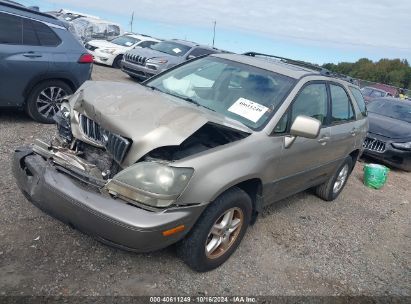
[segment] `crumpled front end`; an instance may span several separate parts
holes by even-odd
[[[166,247],[182,238],[190,229],[206,206],[200,205],[156,211],[152,211],[140,208],[121,199],[99,191],[97,186],[90,184],[90,180],[80,180],[86,176],[80,167],[84,165],[85,172],[89,173],[88,178],[94,177],[95,167],[86,165],[80,160],[75,157],[65,155],[63,151],[54,150],[44,151],[40,143],[33,149],[29,147],[21,148],[15,151],[13,159],[13,172],[19,187],[28,200],[45,212],[65,223],[109,245],[137,252],[148,252]],[[48,153],[53,155],[52,160],[37,153]],[[69,170],[65,169],[68,163],[73,167]],[[64,162],[64,167],[58,164]],[[73,178],[76,174],[78,178]]]

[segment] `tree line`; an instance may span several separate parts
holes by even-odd
[[[374,62],[366,58],[363,58],[354,63],[342,62],[337,64],[329,63],[323,65],[323,67],[333,72],[344,74],[354,78],[374,82],[382,83],[401,88],[411,89],[411,67],[406,59],[401,60],[399,59],[382,59],[377,62]]]

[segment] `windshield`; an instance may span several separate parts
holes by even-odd
[[[411,123],[411,104],[407,103],[384,101],[386,100],[376,100],[372,102],[367,106],[369,112],[374,113],[385,116]]]
[[[188,46],[174,42],[163,42],[165,41],[150,46],[151,49],[164,53],[175,56],[182,56],[188,52],[191,48]]]
[[[129,47],[137,43],[142,40],[130,36],[124,35],[126,36],[121,36],[113,39],[109,42],[122,46]]]
[[[294,84],[295,80],[286,76],[251,66],[211,56],[190,62],[146,83],[150,87],[187,100],[236,120],[255,130],[263,127],[274,113]]]

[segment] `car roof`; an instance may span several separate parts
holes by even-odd
[[[49,14],[40,12],[29,8],[22,5],[13,3],[8,1],[4,1],[0,0],[0,10],[7,12],[14,15],[23,16],[28,18],[37,20],[49,23],[67,28],[67,23],[58,19],[55,17]]]
[[[152,37],[152,36],[142,34],[130,33],[126,33],[122,36],[128,36],[142,40],[146,40],[161,41],[160,39]]]
[[[309,75],[315,75],[322,76],[319,71],[317,71],[304,67],[299,66],[273,59],[268,61],[266,58],[262,58],[243,55],[238,54],[224,53],[219,54],[215,54],[211,55],[217,57],[253,66],[281,74],[297,79]]]
[[[218,51],[222,51],[220,50],[206,45],[202,45],[198,43],[190,41],[179,39],[173,39],[169,40],[166,41],[175,42],[191,47],[200,47],[206,49]]]
[[[388,92],[382,89],[377,88],[369,86],[365,86],[367,87],[363,87],[362,89],[366,89],[365,88],[373,90],[378,91],[385,93],[389,93]]]

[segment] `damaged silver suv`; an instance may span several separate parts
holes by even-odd
[[[302,63],[255,53],[246,55],[220,54],[196,59],[160,74],[142,84],[123,84],[108,82],[87,82],[62,105],[61,112],[56,116],[58,135],[49,142],[37,140],[33,146],[20,148],[14,154],[13,169],[18,185],[26,197],[45,212],[107,244],[138,252],[152,251],[177,243],[177,252],[190,267],[198,271],[206,271],[216,268],[229,258],[241,241],[250,223],[254,222],[263,207],[311,187],[319,197],[327,201],[335,200],[344,187],[362,148],[362,143],[368,128],[365,107],[358,87],[343,79]]]

